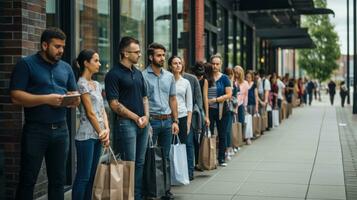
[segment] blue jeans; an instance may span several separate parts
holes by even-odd
[[[51,125],[45,123],[31,122],[26,122],[23,128],[23,132],[21,140],[21,167],[19,177],[19,182],[16,199],[24,199],[29,200],[33,199],[34,186],[36,182],[42,163],[44,157],[45,157],[48,180],[48,199],[59,200],[64,200],[64,186],[66,173],[65,173],[68,150],[69,150],[69,138],[67,125],[65,121]]]
[[[245,121],[245,115],[244,106],[242,105],[241,104],[238,108],[238,122],[239,122],[243,125]]]
[[[226,148],[232,147],[231,137],[232,133],[233,116],[234,113],[232,112],[230,112],[226,115],[228,115],[227,118],[228,118],[227,121],[227,128],[226,130],[227,136],[226,136],[227,138],[226,143],[227,141],[226,146]]]
[[[194,165],[195,161],[194,154],[195,156],[194,145],[194,134],[191,128],[189,133],[187,137],[186,148],[187,153],[188,169],[189,176],[190,178],[194,176]],[[197,157],[196,159],[198,159]]]
[[[160,120],[153,119],[149,121],[153,130],[153,134],[152,139],[154,144],[158,143],[157,144],[162,147],[165,155],[165,157],[169,162],[169,156],[170,148],[172,140],[172,119]]]
[[[75,141],[77,156],[77,168],[76,175],[72,190],[72,199],[84,200],[92,198],[92,188],[97,166],[100,158],[102,149],[100,140],[96,139],[89,139],[82,141]]]
[[[118,139],[117,143],[119,146],[119,152],[123,160],[130,161],[135,161],[135,200],[139,200],[142,199],[142,191],[143,169],[145,160],[146,148],[147,150],[148,136],[147,127],[143,128],[144,129],[139,128],[135,122],[131,120],[127,119],[120,118],[115,122],[116,130],[115,128]]]
[[[214,131],[214,126],[215,122],[218,130],[219,145],[218,146],[218,162],[220,163],[224,163],[225,161],[225,152],[227,141],[227,128],[228,122],[230,118],[229,115],[230,115],[229,112],[223,114],[223,115],[220,121],[219,118],[219,113],[218,109],[212,108],[209,109],[210,116],[209,114],[210,122],[210,130],[213,135]]]

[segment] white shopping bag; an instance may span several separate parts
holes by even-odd
[[[171,144],[170,153],[170,165],[171,181],[171,185],[185,185],[189,184],[188,166],[187,163],[186,144],[181,144],[178,136],[176,135],[175,135],[173,140],[174,142],[176,138],[178,142],[177,144]]]
[[[279,125],[279,110],[275,109],[272,111],[272,112],[273,127],[278,127]]]
[[[252,138],[253,136],[253,130],[252,115],[250,114],[246,114],[245,117],[245,122],[246,124],[245,131],[244,135],[246,139]]]

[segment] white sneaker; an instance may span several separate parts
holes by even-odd
[[[228,166],[227,165],[227,163],[223,162],[225,163],[219,163],[219,166],[224,167]]]
[[[228,156],[234,156],[235,154],[234,150],[232,149],[228,152]]]
[[[230,155],[227,155],[226,158],[227,161],[230,161],[232,159]]]
[[[233,148],[234,153],[237,153],[238,152],[238,148]]]

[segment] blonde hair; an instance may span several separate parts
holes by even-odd
[[[245,77],[244,73],[244,69],[240,66],[238,65],[234,67],[234,72],[237,72],[238,74],[238,76],[234,76],[236,81],[240,84],[243,83]]]

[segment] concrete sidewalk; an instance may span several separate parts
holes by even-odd
[[[341,149],[335,108],[328,105],[326,96],[322,102],[313,102],[313,106],[308,106],[294,109],[292,117],[286,120],[277,128],[272,129],[260,138],[254,141],[252,145],[243,147],[241,151],[235,155],[225,168],[220,167],[216,170],[201,172],[196,172],[195,180],[187,186],[177,186],[172,189],[176,199],[225,200],[247,200],[260,199],[264,200],[299,199],[346,199],[343,167]]]

